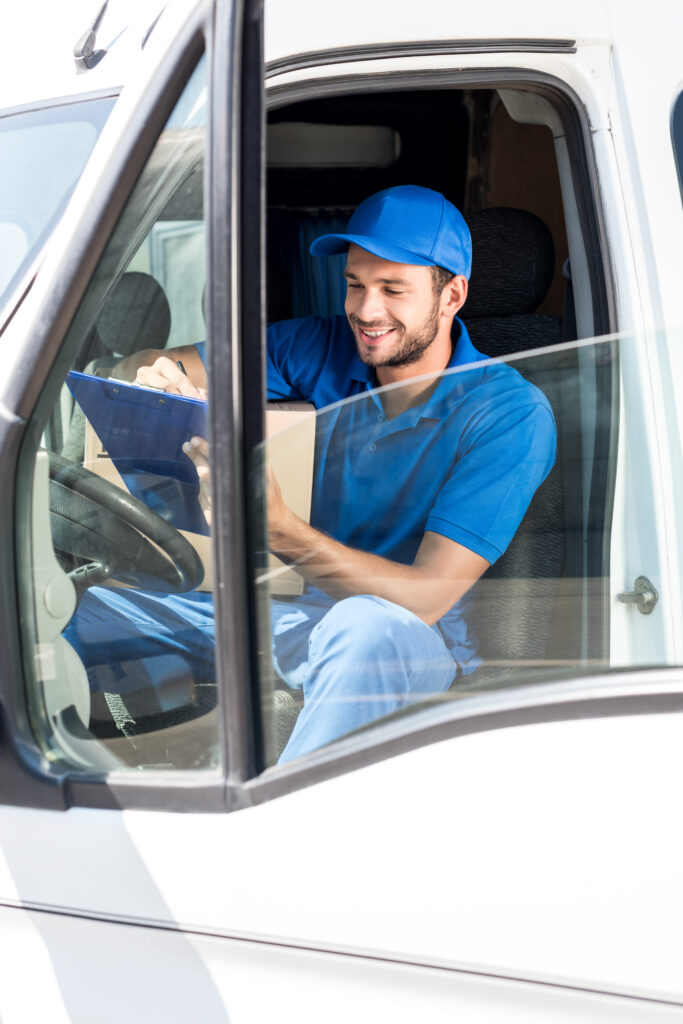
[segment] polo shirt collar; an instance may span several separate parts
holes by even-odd
[[[445,371],[452,371],[459,367],[483,362],[489,358],[474,347],[464,323],[456,316],[452,327],[453,353]],[[463,375],[452,372],[444,372],[433,393],[425,403],[415,408],[416,418],[440,418],[443,413],[442,405],[452,406],[453,387],[463,379]],[[473,367],[467,374],[468,383],[471,384],[482,376],[483,367]]]
[[[360,383],[366,383],[370,389],[378,386],[376,380],[373,368],[362,361],[355,347],[355,338],[352,334],[354,349],[350,367],[349,378],[354,381]]]
[[[488,358],[474,347],[464,322],[455,316],[453,323],[451,334],[452,341],[454,342],[452,355],[448,365],[449,369],[455,367],[484,360]]]
[[[484,361],[488,358],[475,348],[463,322],[456,316],[452,327],[453,351],[447,367],[432,394],[424,403],[406,410],[386,425],[386,433],[415,427],[421,419],[440,420],[453,407],[453,390],[460,385],[463,379],[463,375],[451,372],[459,367]],[[481,377],[483,368],[475,367],[466,374],[469,386]],[[377,384],[372,371],[368,388],[376,388]],[[370,369],[358,359],[359,364],[366,370]]]

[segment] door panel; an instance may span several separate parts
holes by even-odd
[[[1,970],[0,1014],[7,1024],[48,1018],[58,1024],[131,1021],[149,1024],[201,1020],[203,1024],[259,1024],[275,1017],[284,1024],[370,1022],[386,1016],[401,1024],[412,1024],[417,1018],[438,1024],[452,1021],[455,1013],[476,1024],[488,1022],[592,1022],[617,1021],[623,1024],[679,1019],[674,1007],[551,986],[516,982],[498,978],[277,946],[92,921],[58,915],[0,908],[0,938],[6,951]]]
[[[314,949],[356,953],[374,958],[436,965],[675,1000],[681,999],[678,921],[683,910],[678,879],[683,832],[666,783],[680,774],[679,714],[543,722],[454,737],[230,815],[191,815],[73,809],[64,814],[1,808],[0,900],[58,911],[69,910],[104,919],[144,923]],[[496,695],[481,695],[479,709],[496,707]],[[153,929],[147,951],[167,933]],[[622,677],[613,686],[624,694],[630,684]],[[668,677],[667,686],[680,687],[681,675]],[[585,711],[600,693],[595,685]]]

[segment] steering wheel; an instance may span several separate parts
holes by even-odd
[[[112,483],[54,453],[49,453],[50,487],[50,514],[53,546],[60,564],[68,572],[79,591],[110,578],[144,589],[180,593],[195,589],[205,577],[202,562],[191,543],[174,527],[140,501]]]

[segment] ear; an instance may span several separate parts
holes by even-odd
[[[442,309],[442,313],[449,317],[454,317],[464,304],[466,300],[468,292],[468,279],[463,275],[455,275],[448,283],[443,290],[441,298]]]

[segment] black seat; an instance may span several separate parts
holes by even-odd
[[[168,300],[162,287],[150,274],[137,271],[128,271],[119,278],[109,293],[92,330],[91,337],[98,342],[101,350],[97,355],[110,355],[121,358],[146,348],[164,348],[169,338],[171,326],[171,315]],[[88,361],[96,356],[88,355]]]
[[[482,688],[487,684],[500,685],[501,678],[546,665],[552,659],[549,638],[559,587],[567,556],[566,509],[560,458],[538,490],[514,538],[504,555],[486,572],[474,589],[475,602],[473,621],[484,663],[477,672],[456,682],[456,688]],[[469,296],[461,314],[476,348],[493,358],[556,345],[563,340],[561,317],[534,312],[545,297],[554,273],[554,247],[549,230],[535,214],[510,208],[490,208],[468,218],[473,241],[473,264]],[[511,363],[547,396],[560,431],[563,420],[560,383],[565,354],[549,352]]]
[[[476,347],[488,356],[502,356],[556,344],[562,340],[562,320],[559,316],[535,313],[545,297],[553,278],[555,258],[552,236],[546,225],[532,213],[514,208],[496,207],[480,211],[467,218],[472,237],[473,262],[468,298],[460,314]]]
[[[164,348],[170,335],[171,323],[170,307],[163,289],[151,275],[141,272],[127,272],[120,277],[110,292],[83,348],[83,358],[79,367],[90,373],[105,375],[121,358],[146,348]],[[72,413],[67,436],[60,454],[74,462],[83,462],[85,435],[85,416],[77,404]]]

